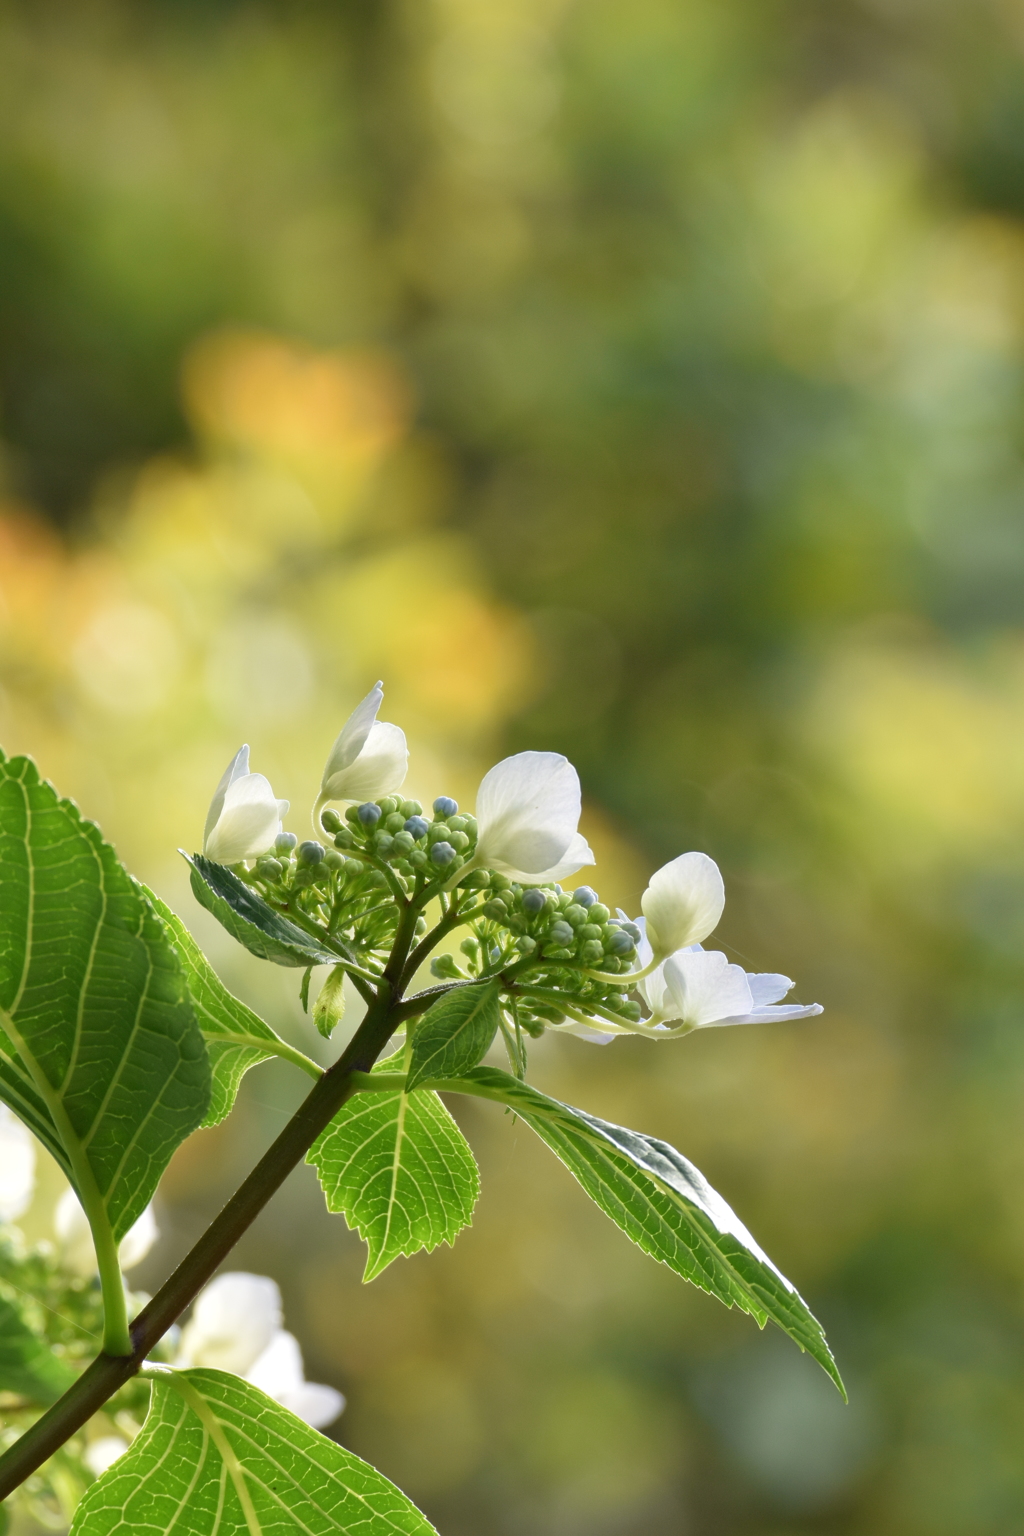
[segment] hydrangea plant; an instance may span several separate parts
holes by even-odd
[[[821,1008],[783,1003],[793,984],[781,974],[749,974],[703,943],[718,925],[726,898],[718,866],[701,852],[684,853],[653,875],[636,917],[609,908],[590,885],[561,886],[595,861],[579,830],[580,784],[572,764],[554,752],[521,752],[485,774],[471,815],[444,794],[428,808],[401,795],[409,758],[403,731],[377,718],[384,694],[379,683],[354,711],[331,748],[313,813],[313,837],[301,841],[283,826],[289,807],[239,749],[212,797],[201,851],[188,857],[194,896],[253,955],[297,971],[306,1008],[313,967],[330,966],[310,1014],[328,1040],[342,1018],[347,981],[366,1009],[334,1064],[322,1070],[226,990],[179,916],[125,871],[99,832],[23,758],[0,759],[0,1098],[12,1113],[2,1124],[9,1167],[24,1167],[23,1125],[52,1153],[71,1186],[64,1250],[27,1249],[14,1228],[0,1248],[0,1389],[8,1406],[0,1498],[22,1488],[74,1505],[74,1536],[136,1531],[255,1536],[268,1531],[429,1533],[425,1517],[383,1476],[319,1432],[342,1408],[340,1394],[305,1381],[297,1342],[282,1329],[277,1289],[263,1277],[220,1272],[236,1241],[303,1158],[315,1168],[328,1206],[366,1241],[368,1281],[398,1257],[449,1242],[470,1222],[480,1183],[474,1155],[439,1094],[475,1096],[512,1111],[548,1145],[602,1210],[645,1252],[762,1326],[771,1319],[843,1386],[820,1326],[799,1295],[695,1167],[669,1144],[552,1099],[527,1082],[529,1042],[550,1031],[607,1043],[626,1033],[664,1041],[706,1027],[810,1016]],[[157,1294],[136,1307],[121,1274],[144,1235],[152,1196],[173,1152],[197,1127],[218,1124],[231,1110],[244,1072],[276,1055],[316,1080],[298,1111]],[[64,1313],[103,1338],[99,1354],[44,1320],[58,1290]],[[19,1214],[15,1175],[0,1184],[1,1217]],[[87,1224],[93,1257],[70,1261]]]

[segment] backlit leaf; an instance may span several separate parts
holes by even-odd
[[[191,885],[196,898],[238,942],[258,957],[287,967],[306,968],[312,965],[337,963],[339,954],[326,948],[315,938],[268,905],[261,896],[237,876],[230,868],[196,854],[185,858],[192,868]]]
[[[440,997],[424,1014],[416,1025],[412,1037],[412,1058],[408,1082],[410,1090],[428,1078],[458,1077],[476,1065],[491,1045],[499,1025],[499,988],[497,982],[485,982],[474,985],[454,988]]]

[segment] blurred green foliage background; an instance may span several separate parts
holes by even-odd
[[[719,1188],[824,1320],[852,1393],[845,1410],[815,1366],[632,1251],[525,1130],[473,1103],[459,1111],[484,1169],[479,1219],[451,1252],[400,1262],[364,1291],[360,1245],[298,1174],[238,1250],[236,1263],[277,1277],[313,1379],[335,1382],[351,1402],[335,1433],[397,1480],[448,1536],[1007,1536],[1024,1528],[1024,14],[1019,0],[290,0],[4,0],[0,5],[0,741],[37,759],[200,932],[231,984],[313,1051],[289,974],[248,962],[199,919],[173,848],[197,844],[211,787],[242,738],[292,807],[299,833],[337,726],[378,674],[414,748],[409,793],[464,797],[496,757],[529,746],[564,751],[581,769],[600,892],[634,911],[650,869],[692,846],[720,860],[730,896],[719,940],[752,969],[785,970],[827,1013],[818,1021],[706,1034],[680,1044],[545,1042],[532,1055],[539,1087],[676,1143]],[[305,1091],[283,1069],[261,1068],[229,1125],[189,1142],[166,1179],[160,1244],[135,1279],[154,1287]]]

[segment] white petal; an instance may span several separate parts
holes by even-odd
[[[223,807],[226,792],[233,781],[249,773],[249,748],[247,744],[241,747],[228,765],[218,785],[211,802],[204,830],[204,846],[219,818]]]
[[[815,1016],[820,1014],[824,1011],[821,1005],[816,1004],[807,1006],[793,1005],[756,1007],[751,1012],[714,1021],[717,1026],[778,1022]]]
[[[646,933],[656,953],[668,956],[704,939],[718,924],[724,907],[725,895],[721,874],[715,862],[701,852],[690,852],[678,857],[657,871],[652,877],[640,903],[647,922]]]
[[[0,1104],[0,1219],[13,1221],[22,1215],[32,1200],[35,1180],[36,1150],[34,1140],[28,1129],[6,1105]]]
[[[143,1260],[159,1237],[159,1229],[156,1222],[152,1202],[146,1208],[122,1240],[119,1251],[120,1263],[123,1270],[130,1270]]]
[[[769,973],[747,973],[747,979],[756,1008],[777,1003],[793,988],[794,982],[789,978],[779,974]]]
[[[477,795],[478,847],[475,863],[520,878],[537,882],[560,878],[594,861],[593,855],[577,830],[581,807],[580,783],[575,769],[563,755],[546,752],[524,752],[503,760],[485,775]]]
[[[694,1028],[707,1027],[729,1018],[750,1012],[753,1004],[745,973],[740,966],[729,963],[726,955],[718,951],[685,950],[672,955],[664,964],[665,979],[672,1006],[666,1010],[666,1017],[678,1019]]]
[[[328,756],[322,779],[322,791],[327,798],[346,798],[329,791],[329,782],[332,777],[350,766],[362,751],[372,728],[383,700],[383,684],[380,680],[354,710],[342,728]]]
[[[281,1299],[277,1285],[267,1277],[244,1272],[229,1272],[216,1277],[198,1296],[189,1322],[183,1330],[177,1364],[218,1368],[244,1375],[262,1354],[281,1325]]]
[[[399,727],[387,722],[374,722],[359,754],[350,765],[325,777],[322,792],[325,798],[360,802],[378,799],[399,789],[404,782],[408,769],[408,749],[405,734]]]
[[[119,1436],[105,1436],[90,1442],[82,1454],[82,1458],[89,1470],[98,1478],[128,1449],[128,1442]]]
[[[303,1382],[299,1388],[290,1390],[277,1399],[282,1405],[314,1428],[322,1428],[333,1422],[344,1409],[346,1401],[343,1395],[332,1387],[322,1384]]]
[[[204,853],[215,862],[230,864],[265,853],[272,847],[281,827],[282,816],[287,812],[289,802],[277,800],[268,780],[262,774],[250,773],[232,782],[225,793],[223,806],[216,824],[205,841]]]

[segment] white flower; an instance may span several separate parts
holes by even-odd
[[[97,1266],[91,1230],[85,1213],[74,1190],[69,1188],[61,1196],[54,1211],[54,1226],[61,1258],[65,1265],[84,1279],[96,1274]],[[147,1254],[159,1236],[152,1205],[149,1205],[126,1234],[120,1246],[119,1253],[121,1268],[127,1270],[136,1266]]]
[[[90,1442],[83,1453],[82,1460],[98,1479],[128,1448],[128,1442],[119,1436],[105,1436]]]
[[[690,852],[678,857],[658,870],[652,877],[641,899],[641,906],[646,922],[646,933],[655,956],[660,959],[701,941],[711,933],[721,918],[725,900],[724,884],[718,866],[704,853]]]
[[[281,1297],[277,1285],[270,1278],[244,1272],[232,1272],[218,1275],[197,1297],[190,1320],[182,1332],[177,1364],[209,1367],[245,1375],[266,1348],[282,1323]]]
[[[525,751],[501,761],[484,776],[477,795],[478,843],[468,868],[482,866],[524,883],[540,884],[559,880],[596,861],[590,847],[577,830],[581,809],[581,794],[578,773],[565,757],[556,753]]]
[[[314,1428],[321,1428],[333,1422],[345,1407],[345,1397],[329,1385],[307,1382],[304,1377],[303,1363],[299,1344],[292,1334],[282,1329],[273,1336],[270,1343],[247,1373],[246,1379]]]
[[[740,965],[730,964],[725,953],[705,950],[696,945],[674,954],[637,985],[651,1008],[653,1022],[684,1025],[691,1029],[787,1020],[815,1016],[823,1011],[819,1004],[774,1006],[795,984],[785,976],[768,973],[745,973]]]
[[[211,801],[204,832],[204,854],[215,862],[229,865],[270,851],[282,827],[282,819],[289,809],[289,801],[277,799],[268,780],[263,775],[249,772],[249,746],[243,745],[229,764]]]
[[[404,782],[408,768],[408,751],[404,732],[396,725],[377,721],[376,717],[383,700],[383,684],[379,681],[350,715],[334,743],[325,766],[314,821],[320,808],[329,800],[365,801],[376,800],[399,789]]]
[[[242,1271],[218,1275],[197,1297],[190,1320],[182,1332],[175,1365],[179,1367],[206,1367],[234,1372],[256,1386],[315,1428],[332,1423],[345,1406],[344,1396],[329,1386],[305,1381],[300,1348],[295,1337],[283,1329],[280,1291],[272,1279]]]
[[[36,1155],[35,1143],[28,1129],[6,1105],[0,1103],[0,1219],[13,1222],[24,1213],[31,1201],[34,1190]]]

